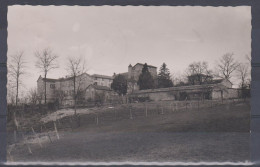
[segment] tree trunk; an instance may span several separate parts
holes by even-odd
[[[16,86],[16,108],[18,104],[18,100],[19,86],[19,82],[18,77],[17,75]]]
[[[44,79],[45,77],[44,84],[44,96],[45,106],[46,104],[46,78],[47,74],[45,72],[45,76]]]
[[[73,79],[74,85],[73,83],[74,87],[74,113],[76,116],[76,97],[77,99],[76,94],[76,77],[75,74]]]

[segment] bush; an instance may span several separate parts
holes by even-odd
[[[129,99],[130,101],[130,103],[135,102],[142,102],[151,101],[149,97],[133,97]]]

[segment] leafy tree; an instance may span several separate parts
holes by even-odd
[[[173,87],[173,83],[170,76],[170,72],[168,68],[167,68],[165,63],[164,62],[160,68],[160,70],[158,76],[158,87],[161,88]]]
[[[113,81],[111,85],[111,88],[115,91],[120,95],[125,95],[127,92],[127,81],[125,77],[123,75],[119,74],[120,75],[115,75],[115,79],[114,77]]]
[[[149,89],[153,89],[155,86],[155,82],[150,72],[149,72],[147,64],[145,63],[143,67],[142,72],[139,77],[139,79],[137,83],[139,85],[140,89],[140,90]]]

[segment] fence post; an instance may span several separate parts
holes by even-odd
[[[25,144],[30,154],[32,154],[32,153],[31,149],[24,136],[23,132],[22,131],[22,136]]]
[[[55,120],[58,121],[58,124],[61,125],[59,118]]]
[[[98,125],[99,124],[98,115],[97,113],[96,118],[96,124]]]
[[[10,161],[14,161],[14,160],[11,154],[11,151],[7,150],[8,155],[10,159]]]
[[[133,119],[131,105],[130,107],[130,119]]]
[[[162,110],[161,114],[163,115],[164,114],[163,105],[161,107],[161,112]]]
[[[79,113],[77,116],[78,126],[79,128],[81,125],[81,121]]]
[[[116,110],[114,107],[114,111],[115,121],[117,119],[117,115]]]
[[[57,139],[60,139],[56,125],[55,121],[54,124],[54,129],[56,133]]]
[[[45,125],[43,125],[47,132],[48,137],[51,143],[52,143],[52,140],[48,131],[48,130]]]
[[[198,101],[198,112],[200,109],[200,101]]]
[[[147,118],[147,103],[145,103],[145,114]]]
[[[33,133],[35,137],[36,139],[37,137],[38,143],[42,149],[42,144],[41,144],[39,136],[36,134],[32,126],[31,128]]]
[[[17,140],[16,131],[17,130],[14,130],[14,142],[15,144]]]

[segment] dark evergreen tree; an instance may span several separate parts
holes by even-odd
[[[112,85],[111,83],[111,88],[115,91],[120,95],[125,95],[127,92],[127,82],[126,78],[122,75],[119,74],[118,76],[117,74],[113,80]]]
[[[148,65],[145,63],[143,67],[142,72],[139,77],[139,79],[137,83],[139,86],[140,90],[148,89],[152,89],[155,88],[155,82],[151,74],[148,69]]]
[[[167,68],[165,63],[164,62],[160,68],[160,70],[158,76],[158,87],[161,88],[173,87],[173,83],[170,76],[170,72],[168,68]]]

